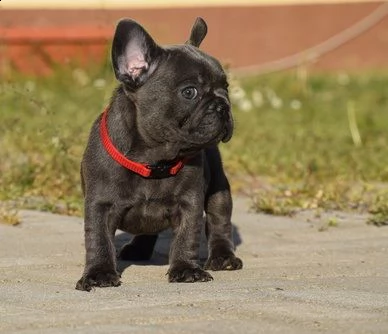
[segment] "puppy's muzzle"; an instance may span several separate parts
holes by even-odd
[[[210,112],[216,112],[222,121],[228,121],[230,118],[230,105],[223,99],[222,98],[218,98],[210,103],[208,110]]]
[[[222,125],[222,141],[225,142],[229,141],[232,135],[233,131],[233,122],[230,110],[230,105],[228,101],[223,98],[219,97],[212,101],[208,107],[208,112],[215,113],[216,113],[218,118],[220,121]]]

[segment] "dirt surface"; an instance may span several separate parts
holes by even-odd
[[[309,214],[292,218],[277,217],[248,213],[246,200],[236,199],[233,221],[236,227],[237,254],[244,260],[244,269],[236,272],[213,272],[214,281],[207,283],[183,284],[169,284],[165,275],[167,270],[168,233],[163,235],[158,242],[157,249],[151,262],[134,265],[120,262],[123,283],[121,287],[97,289],[89,293],[74,290],[74,286],[82,271],[84,255],[82,219],[31,211],[22,211],[23,224],[15,227],[0,224],[0,333],[237,333],[388,333],[388,229],[365,225],[366,216],[337,213],[313,219]],[[328,219],[335,216],[339,226],[326,228]],[[117,247],[129,238],[126,234],[117,234]]]

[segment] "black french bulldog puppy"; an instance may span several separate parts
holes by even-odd
[[[204,211],[206,215],[206,230],[209,254],[204,269],[217,270],[234,270],[242,268],[242,261],[234,255],[231,218],[232,202],[229,184],[224,172],[217,144],[222,141],[227,142],[232,136],[233,122],[228,94],[227,78],[219,62],[198,49],[207,32],[207,27],[204,19],[198,18],[193,26],[189,40],[184,44],[165,47],[160,47],[140,25],[130,19],[123,19],[117,25],[112,47],[112,59],[115,76],[120,82],[106,110],[94,123],[81,165],[82,184],[85,198],[85,228],[86,264],[82,278],[77,282],[76,289],[89,291],[94,287],[120,286],[120,276],[116,269],[116,254],[113,242],[116,228],[135,235],[132,241],[123,247],[119,256],[122,260],[141,261],[150,259],[159,232],[171,227],[174,235],[170,248],[168,278],[169,282],[206,282],[213,277],[198,265],[200,235]]]

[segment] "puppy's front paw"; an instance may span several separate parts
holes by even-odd
[[[206,262],[204,266],[205,269],[216,271],[225,270],[237,270],[242,269],[243,265],[242,260],[238,258],[233,255],[228,255],[230,256],[220,256],[214,257],[210,256],[208,260]]]
[[[175,267],[170,269],[168,272],[168,278],[169,282],[183,282],[187,283],[198,282],[205,282],[213,280],[213,278],[210,274],[198,267],[192,267],[181,265]]]
[[[92,288],[97,287],[116,287],[121,285],[120,275],[115,272],[96,272],[98,271],[86,274],[77,282],[76,287],[77,290],[87,291],[91,291]]]

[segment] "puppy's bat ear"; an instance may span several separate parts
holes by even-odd
[[[189,40],[185,42],[198,48],[205,37],[207,33],[207,25],[205,21],[200,17],[198,17],[195,22],[192,28]]]
[[[113,40],[111,53],[113,68],[117,79],[125,84],[131,89],[135,89],[141,86],[155,69],[157,64],[157,59],[163,51],[162,48],[157,45],[152,38],[141,25],[134,21],[129,19],[124,19],[118,22]]]

